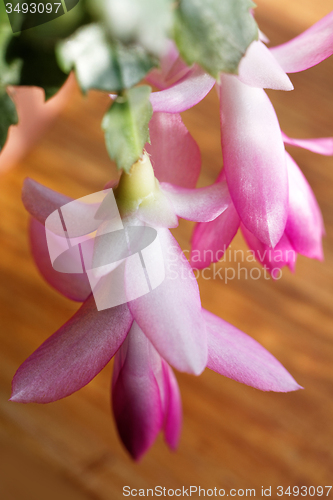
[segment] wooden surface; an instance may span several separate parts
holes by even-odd
[[[117,174],[106,154],[99,122],[109,100],[101,94],[92,93],[85,99],[76,92],[61,115],[39,143],[21,163],[1,177],[1,249],[0,418],[0,500],[85,500],[89,499],[110,500],[123,498],[122,487],[147,488],[159,485],[169,488],[196,485],[207,488],[256,488],[258,498],[262,487],[297,485],[331,485],[333,480],[333,359],[332,296],[333,272],[333,160],[294,148],[290,150],[312,186],[323,212],[327,234],[324,241],[325,263],[299,257],[295,276],[285,269],[280,281],[234,279],[226,284],[221,279],[209,280],[199,279],[203,306],[239,327],[263,344],[281,361],[303,387],[303,391],[287,394],[263,393],[220,376],[208,370],[199,378],[177,373],[182,395],[184,415],[182,439],[177,453],[170,453],[160,436],[152,449],[139,464],[132,463],[120,443],[110,411],[109,399],[111,364],[86,387],[67,399],[48,405],[8,403],[11,377],[24,359],[71,316],[78,306],[51,289],[38,274],[29,252],[26,229],[28,217],[19,198],[23,180],[27,175],[74,198],[96,191]],[[296,137],[333,136],[332,58],[315,68],[291,77],[296,89],[293,93],[269,92],[285,133]],[[286,1],[260,0],[257,13],[261,28],[274,43],[285,42],[331,10],[331,1],[293,0]],[[183,114],[184,120],[202,149],[203,164],[202,185],[213,182],[221,165],[217,97],[213,92],[198,107]],[[188,249],[192,225],[182,222],[175,232],[184,249]],[[239,234],[231,248],[247,250]],[[237,263],[225,262],[220,267],[236,267]],[[249,269],[256,264],[244,263]]]

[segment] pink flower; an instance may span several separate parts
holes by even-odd
[[[262,243],[270,247],[275,247],[284,234],[289,212],[288,198],[290,191],[288,187],[288,172],[282,136],[274,109],[263,88],[292,90],[292,85],[285,72],[294,72],[306,69],[328,57],[333,51],[332,29],[333,25],[333,12],[318,23],[298,37],[284,45],[269,49],[260,41],[252,43],[240,64],[238,77],[230,75],[222,75],[220,85],[221,137],[224,169],[232,200],[244,227],[249,231]]]
[[[269,49],[260,41],[253,42],[239,65],[239,75],[221,74],[219,84],[222,152],[225,176],[234,207],[244,226],[250,232],[264,245],[274,248],[282,238],[286,227],[289,210],[289,196],[287,164],[281,131],[275,111],[263,88],[268,88],[292,91],[293,87],[286,73],[302,71],[320,62],[333,53],[333,12],[324,18],[302,34],[285,44]],[[164,84],[171,83],[170,87],[152,94],[151,101],[155,110],[173,113],[178,113],[194,105],[206,95],[215,82],[209,75],[205,81],[202,74],[197,74],[200,70],[194,67],[186,73],[178,60],[171,64],[176,59],[174,54],[169,60],[169,66],[163,67],[160,77],[164,77]],[[152,82],[162,86],[153,72]],[[176,79],[177,71],[177,67],[180,77]],[[183,92],[186,86],[191,90]]]
[[[58,291],[75,300],[85,302],[71,319],[41,345],[19,368],[13,379],[12,401],[46,403],[66,397],[90,382],[115,355],[112,393],[113,409],[120,436],[128,450],[135,459],[139,459],[153,443],[159,431],[163,430],[168,444],[173,448],[177,445],[181,424],[181,408],[179,392],[176,381],[169,365],[187,373],[200,374],[206,366],[223,375],[265,391],[271,390],[282,392],[296,390],[300,387],[280,363],[258,343],[226,322],[201,308],[198,287],[191,268],[177,243],[166,228],[160,227],[158,231],[165,262],[166,276],[162,284],[146,295],[122,305],[97,312],[85,275],[56,273],[51,267],[46,244],[43,222],[49,214],[71,200],[33,181],[27,180],[22,191],[24,204],[33,217],[30,228],[33,255],[42,274]],[[205,216],[215,210],[203,203],[205,190],[200,191],[196,207],[192,202],[193,190],[166,185],[164,191],[178,214]],[[126,287],[131,287],[130,279],[125,272]],[[160,221],[165,218],[159,213],[154,219]],[[156,212],[162,209],[158,202]]]
[[[298,254],[319,260],[323,260],[322,239],[324,228],[321,212],[314,195],[310,187],[301,171],[290,155],[285,152],[288,175],[289,199],[287,220],[284,233],[274,248],[261,242],[254,234],[245,227],[238,214],[233,203],[219,216],[211,222],[198,224],[193,232],[191,260],[194,267],[201,268],[209,266],[211,262],[217,262],[223,254],[240,228],[249,247],[258,261],[275,277],[278,272],[284,265],[288,265],[293,272]],[[328,155],[333,154],[333,139],[317,139],[299,140],[291,139],[284,135],[285,142],[298,146],[303,146],[313,151]],[[220,183],[224,176],[223,170],[219,177]]]
[[[285,392],[301,388],[278,361],[258,343],[228,323],[201,308],[198,288],[189,265],[175,241],[166,230],[161,230],[165,254],[171,255],[177,279],[167,276],[163,284],[145,296],[126,304],[102,311],[97,311],[93,298],[89,294],[82,306],[72,318],[38,348],[19,368],[13,379],[12,401],[46,403],[58,400],[71,394],[90,382],[115,355],[112,396],[113,408],[120,436],[131,455],[138,460],[153,443],[159,431],[163,428],[167,442],[172,449],[177,446],[181,424],[181,407],[178,386],[168,362],[181,371],[199,374],[205,366],[223,375],[261,390]],[[53,280],[51,284],[75,300],[83,300],[88,291],[84,283],[74,275],[68,291],[62,280],[63,274],[59,274],[57,281]],[[33,218],[31,234],[33,246],[42,245],[43,226]],[[52,264],[38,261],[39,268],[46,277],[45,268]]]

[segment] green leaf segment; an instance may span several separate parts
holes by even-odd
[[[258,37],[258,29],[250,10],[255,5],[249,0],[179,0],[174,29],[174,34],[177,45],[183,58],[189,65],[197,63],[215,78],[218,78],[220,72],[237,73],[239,63],[250,43]]]
[[[128,172],[133,164],[138,161],[142,154],[145,143],[149,141],[149,134],[148,125],[152,115],[152,107],[149,100],[151,89],[149,86],[139,86],[126,91],[121,96],[116,99],[114,103],[104,117],[102,127],[105,133],[106,144],[108,152],[111,158],[115,160],[118,166]]]

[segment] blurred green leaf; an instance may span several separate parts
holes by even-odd
[[[20,58],[22,62],[20,76],[17,84],[22,85],[37,86],[44,89],[46,99],[48,99],[56,93],[63,84],[67,77],[66,73],[62,71],[59,67],[55,52],[55,47],[58,41],[71,35],[79,25],[90,20],[79,3],[77,6],[68,13],[44,24],[39,25],[26,30],[15,36],[13,36],[8,47],[6,56],[8,61],[13,61]],[[28,20],[24,16],[22,19],[23,24]]]
[[[98,20],[103,22],[112,38],[120,41],[125,44],[138,44],[151,54],[158,56],[162,55],[165,50],[166,42],[171,35],[173,20],[173,0],[87,0],[87,5],[90,10]]]
[[[0,92],[0,151],[4,145],[6,141],[9,127],[14,124],[18,123],[18,118],[14,102],[11,99],[5,90],[1,89]]]
[[[54,95],[63,84],[68,75],[59,68],[56,58],[53,43],[48,44],[47,41],[41,39],[35,40],[29,36],[29,30],[21,32],[18,37],[13,37],[7,51],[7,59],[12,60],[21,59],[22,63],[18,85],[37,86],[43,88],[45,92],[45,98],[48,99]]]
[[[96,24],[91,24],[80,29],[70,38],[60,43],[58,47],[57,52],[59,63],[62,69],[67,72],[74,68],[79,85],[84,93],[90,89],[96,89],[110,92],[115,91],[117,92],[131,87],[143,79],[149,70],[158,63],[145,53],[144,49],[137,47],[126,47],[118,43],[111,43],[107,38],[101,27]]]
[[[217,79],[220,72],[237,73],[239,63],[250,43],[258,37],[258,29],[250,10],[255,5],[249,0],[180,0],[176,11],[175,32],[175,41],[184,60],[190,65],[196,62]]]
[[[149,139],[149,134],[148,125],[152,115],[152,107],[149,100],[151,89],[149,86],[138,86],[127,91],[120,97],[118,97],[114,103],[104,116],[102,123],[102,127],[105,133],[106,146],[110,157],[115,160],[119,169],[124,169],[127,173],[133,164],[141,157],[144,146]]]
[[[6,141],[9,127],[13,124],[16,124],[18,120],[15,105],[7,93],[6,89],[7,85],[15,85],[19,80],[21,62],[16,60],[9,64],[6,59],[7,47],[13,35],[10,25],[3,6],[1,6],[0,13],[0,148],[1,150]]]

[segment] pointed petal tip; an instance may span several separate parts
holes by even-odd
[[[141,462],[145,454],[148,450],[139,450],[141,451],[135,450],[129,450],[127,447],[127,450],[130,455],[134,461],[138,464]]]
[[[142,446],[138,447],[136,446],[132,446],[127,442],[124,441],[120,435],[121,442],[122,444],[125,448],[127,452],[134,461],[139,464],[142,460],[144,456],[147,452],[151,446]]]
[[[294,392],[299,390],[303,390],[304,388],[296,382],[290,374],[289,373],[290,376],[287,385],[286,383],[278,387],[263,389],[261,388],[254,388],[265,392],[270,392],[283,393]]]
[[[177,450],[179,446],[179,441],[178,439],[176,443],[167,442],[167,444],[172,453],[178,452],[177,451]]]
[[[12,392],[10,398],[9,397],[8,401],[16,403],[24,404],[33,403],[40,403],[43,401],[38,401],[28,397],[25,395],[25,391],[24,390],[16,391],[13,387]]]
[[[303,387],[296,382],[290,374],[291,379],[290,384],[288,387],[289,388],[285,388],[278,391],[273,391],[276,392],[282,392],[286,393],[287,392],[294,392],[300,390],[304,390],[304,387]]]
[[[193,366],[192,369],[193,371],[191,372],[187,372],[192,374],[196,376],[197,376],[201,375],[204,371],[207,363],[205,363],[204,366],[200,365]]]

